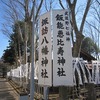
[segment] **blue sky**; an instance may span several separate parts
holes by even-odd
[[[2,31],[2,25],[4,21],[3,17],[4,19],[4,13],[2,3],[0,1],[0,59],[2,57],[3,53],[3,52],[9,44],[8,42],[9,38],[8,40],[7,36],[4,35]]]
[[[0,30],[0,59],[2,57],[3,53],[3,52],[9,44],[8,41],[8,39],[5,35],[4,36]]]
[[[8,42],[9,38],[8,40],[7,36],[4,35],[1,30],[2,30],[2,25],[4,22],[5,17],[4,19],[5,12],[4,14],[4,8],[2,4],[1,0],[0,1],[0,59],[3,54],[3,52],[9,44]],[[82,6],[86,0],[81,1],[83,0],[78,0],[78,5],[77,6],[81,5]],[[79,19],[78,22],[79,24]],[[82,15],[81,13],[80,15]],[[7,1],[8,0],[6,0],[6,1]]]

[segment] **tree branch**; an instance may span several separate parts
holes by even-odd
[[[78,0],[74,0],[72,4],[73,4],[73,9],[75,9],[77,1]]]
[[[45,1],[45,8],[47,12],[48,10],[47,4],[46,0]]]
[[[99,34],[100,32],[100,31],[96,26],[91,24],[87,21],[85,22],[87,23],[95,29],[96,29],[96,32],[97,30]]]
[[[88,0],[87,3],[84,14],[82,20],[80,28],[80,32],[82,33],[85,21],[89,10],[91,5],[91,1],[93,0]]]
[[[25,5],[21,2],[18,0],[14,0],[22,6],[25,7]]]
[[[65,9],[63,5],[61,0],[59,0],[60,6],[61,4],[62,9]]]
[[[97,0],[96,1],[100,6],[100,2]]]
[[[75,31],[75,35],[77,31],[78,33],[78,29],[75,16],[75,8],[77,0],[74,0],[72,4],[70,0],[66,0],[66,1],[68,4],[69,8],[71,11],[72,20],[71,21],[72,27],[73,27]]]
[[[68,2],[69,7],[71,7],[71,3],[70,0],[66,0],[67,4]]]
[[[38,14],[42,5],[42,4],[44,0],[41,0],[40,4],[36,13],[35,20],[36,22],[38,15]]]
[[[99,12],[95,6],[91,8],[93,8],[94,9],[95,13],[93,13],[93,14],[96,20],[100,23],[100,13],[99,15],[100,11]]]

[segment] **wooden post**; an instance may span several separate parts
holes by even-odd
[[[87,87],[88,89],[88,99],[86,100],[96,100],[96,92],[95,85],[93,83],[89,83]]]
[[[58,100],[69,100],[67,99],[68,97],[68,91],[67,87],[63,86],[62,86],[60,87],[59,88],[59,95],[60,99]]]

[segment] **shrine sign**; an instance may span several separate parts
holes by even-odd
[[[39,41],[39,78],[38,76],[39,80],[38,82],[40,85],[57,86],[73,86],[73,74],[72,61],[72,57],[71,40],[71,28],[69,18],[69,14],[67,10],[54,10],[50,12],[48,12],[40,17],[40,31],[39,36],[40,34]]]

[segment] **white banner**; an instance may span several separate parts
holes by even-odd
[[[92,68],[93,66],[92,71],[92,82],[95,84],[99,83],[98,82],[98,62],[96,61],[92,61]]]
[[[98,84],[100,84],[100,61],[98,61]]]
[[[87,64],[89,63],[86,61],[84,61],[85,67],[88,73],[88,77],[89,83],[92,83],[92,76],[90,72],[90,67],[92,70],[92,64]],[[91,67],[89,66],[91,65]]]
[[[75,72],[76,71],[78,75],[78,79],[80,79],[78,81],[81,86],[83,84],[81,76],[80,68],[79,67],[81,66],[78,66],[79,62],[79,59],[75,58],[76,59],[73,59],[75,63],[74,64],[74,74]],[[76,75],[75,78],[77,78]],[[77,84],[78,84],[78,83],[77,82]]]
[[[40,34],[39,39],[39,72],[38,79],[39,77],[38,84],[42,85],[46,85],[51,86],[52,84],[52,52],[51,48],[52,50],[51,37],[51,16],[50,12],[47,12],[47,13],[41,16],[40,19],[40,29],[39,36]]]
[[[67,10],[54,10],[53,12],[52,10],[52,15],[53,31],[53,86],[62,86],[60,85],[67,86],[71,86],[75,85],[73,83],[73,75],[72,60],[72,56],[71,41],[70,23],[69,22],[69,15]]]
[[[83,59],[80,58],[79,63],[82,70],[84,79],[84,83],[88,83],[88,81],[86,75],[85,68],[85,64],[83,60]]]

